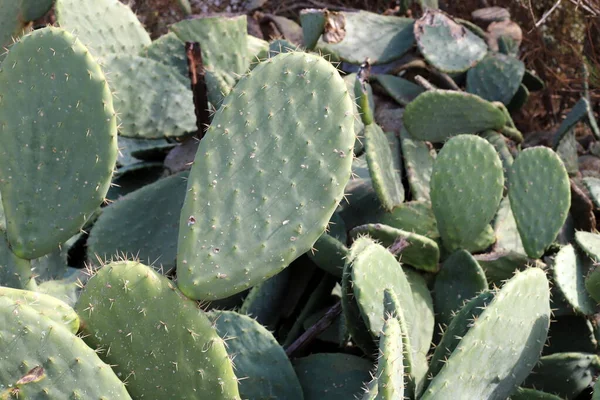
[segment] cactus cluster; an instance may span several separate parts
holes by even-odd
[[[202,399],[219,400],[289,399],[298,400],[581,399],[600,375],[598,308],[600,301],[600,240],[595,217],[600,207],[600,172],[579,171],[574,125],[582,121],[599,134],[587,93],[557,129],[552,147],[529,147],[511,117],[543,83],[520,61],[518,44],[490,36],[480,26],[437,10],[437,1],[402,2],[395,15],[310,9],[300,12],[300,25],[277,17],[304,34],[268,41],[249,35],[246,15],[191,17],[173,24],[165,35],[152,39],[131,9],[117,0],[0,1],[0,43],[8,48],[0,63],[0,398]],[[478,22],[511,18],[500,9],[484,9],[476,13]],[[32,29],[31,22],[54,6],[56,24]],[[190,14],[190,3],[178,2]]]

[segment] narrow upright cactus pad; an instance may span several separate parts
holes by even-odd
[[[441,71],[449,73],[456,73],[465,71],[477,63],[487,54],[487,44],[480,38],[469,30],[459,24],[446,14],[438,10],[428,9],[420,19],[414,23],[414,34],[420,51],[429,63]]]
[[[3,356],[0,362],[0,385],[3,396],[11,392],[19,396],[2,397],[9,399],[84,399],[131,399],[124,385],[108,365],[101,361],[98,355],[61,323],[40,315],[38,311],[20,301],[4,296],[0,296],[0,352]],[[37,379],[24,383],[22,378],[32,371],[37,366]]]
[[[103,73],[86,48],[74,36],[59,28],[48,27],[35,31],[13,46],[0,68],[0,139],[3,145],[0,156],[0,189],[7,222],[8,239],[13,251],[20,257],[31,259],[47,254],[74,235],[102,202],[108,190],[117,155],[116,117],[112,104],[112,97]]]
[[[474,134],[491,129],[500,129],[507,123],[506,118],[502,111],[489,102],[476,95],[448,90],[433,90],[422,93],[407,105],[403,117],[403,121],[407,130],[414,139],[435,142],[442,142],[458,134]]]
[[[6,235],[4,231],[0,229],[0,286],[10,287],[18,289],[35,290],[37,289],[36,281],[33,275],[31,263],[30,261],[17,257],[11,250],[6,239]]]
[[[571,204],[570,185],[568,174],[559,156],[550,149],[545,147],[533,147],[525,150],[518,156],[512,166],[508,179],[510,203],[525,250],[528,256],[532,258],[540,258],[546,249],[556,238],[566,219]]]
[[[178,285],[188,297],[207,300],[223,298],[242,291],[276,274],[309,249],[321,235],[343,195],[344,188],[350,177],[354,139],[352,102],[344,82],[331,64],[316,55],[300,53],[284,53],[268,59],[239,81],[216,114],[205,138],[201,141],[190,175],[186,200],[181,212],[178,257]]]
[[[226,351],[225,343],[218,335],[207,316],[200,310],[195,302],[184,297],[169,280],[145,265],[135,262],[119,262],[106,265],[87,283],[76,306],[86,333],[85,341],[94,348],[101,347],[108,351],[101,356],[123,377],[135,375],[128,383],[128,390],[134,398],[157,398],[239,400],[238,388],[231,361]]]
[[[585,278],[588,272],[590,263],[586,262],[576,251],[573,245],[569,244],[561,249],[556,255],[552,271],[553,271],[554,282],[557,288],[561,292],[565,299],[575,312],[585,315],[593,315],[596,311],[595,303],[586,290],[585,283]]]
[[[146,46],[151,43],[150,37],[131,9],[118,0],[56,0],[55,6],[57,21],[60,26],[72,32],[88,47],[94,56],[102,59],[108,55],[117,54],[137,54]]]
[[[504,176],[501,162],[494,148],[486,140],[474,135],[459,135],[449,140],[440,152],[434,165],[431,181],[431,200],[439,231],[445,246],[450,250],[464,248],[481,234],[493,218],[498,208],[502,195],[504,180]]]
[[[379,343],[379,352],[377,368],[378,394],[377,399],[386,400],[403,399],[405,390],[404,378],[403,349],[402,336],[405,333],[401,331],[401,326],[399,320],[393,316],[388,316],[385,321]]]
[[[489,305],[471,325],[441,369],[422,396],[421,400],[442,399],[505,399],[522,383],[538,361],[546,339],[550,321],[550,311],[549,284],[544,271],[538,268],[531,268],[525,271],[517,273],[513,278],[506,282]],[[482,360],[493,360],[482,369]]]

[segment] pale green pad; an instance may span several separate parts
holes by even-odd
[[[327,43],[323,40],[323,36],[317,41],[316,50],[326,54],[330,54],[337,58],[350,63],[359,65],[369,58],[371,65],[388,63],[399,58],[411,48],[414,44],[413,26],[414,20],[410,18],[403,18],[392,16],[385,16],[365,11],[356,12],[339,12],[345,20],[345,36],[339,43]]]
[[[517,274],[504,284],[491,303],[475,321],[454,350],[448,360],[424,393],[421,400],[442,399],[477,399],[500,400],[506,399],[529,374],[537,362],[547,337],[550,318],[549,284],[544,271],[536,267]],[[482,360],[494,360],[482,369]]]
[[[179,137],[196,130],[196,119],[194,108],[192,91],[182,80],[176,69],[154,60],[134,55],[108,56],[106,68],[111,89],[115,92],[114,105],[120,119],[119,134],[128,137],[151,139],[158,139],[166,137]]]
[[[567,245],[560,250],[556,255],[553,267],[553,274],[554,282],[572,308],[578,313],[586,315],[593,315],[596,311],[595,303],[585,289],[585,277],[587,273],[588,266],[577,253],[575,249],[572,245]]]
[[[579,231],[575,233],[575,238],[576,242],[581,249],[595,262],[600,262],[600,234],[596,233],[589,232],[583,231]]]
[[[424,14],[414,25],[414,35],[420,50],[427,62],[444,73],[457,73],[465,71],[484,58],[487,52],[487,45],[483,40],[466,28],[454,21],[450,16],[439,10],[427,9]]]
[[[506,117],[502,111],[489,102],[473,94],[447,90],[433,90],[422,93],[408,104],[403,115],[403,120],[406,128],[414,139],[435,142],[443,142],[453,136],[461,134],[474,134],[491,129],[499,130],[507,123]]]
[[[0,365],[0,381],[3,387],[13,385],[36,366],[43,368],[44,375],[40,381],[19,385],[18,399],[131,399],[124,385],[108,365],[101,361],[97,354],[78,337],[71,333],[63,324],[42,316],[35,309],[4,296],[0,296],[0,348],[0,352],[3,356]]]
[[[158,274],[152,269],[140,263],[127,261],[109,264],[103,267],[87,283],[76,306],[76,310],[81,319],[86,341],[92,348],[104,348],[102,356],[122,378],[129,377],[127,389],[134,398],[159,398],[233,400],[239,398],[238,388],[231,361],[226,351],[225,342],[219,337],[207,316],[198,307],[197,303],[183,296],[168,279]]]
[[[569,176],[559,156],[547,147],[535,147],[524,150],[516,159],[508,175],[508,193],[512,209],[524,248],[528,256],[532,258],[540,258],[546,249],[556,238],[567,217],[571,202]]]
[[[116,117],[112,104],[112,97],[103,73],[86,48],[73,35],[61,29],[48,27],[33,32],[12,47],[0,70],[0,93],[11,94],[0,99],[0,139],[3,143],[0,158],[0,189],[7,222],[8,239],[13,251],[20,257],[30,259],[37,258],[52,251],[79,231],[92,213],[101,205],[108,190],[117,155]]]
[[[236,377],[240,379],[239,384],[240,395],[244,399],[280,399],[303,400],[302,389],[294,370],[285,352],[269,331],[250,317],[231,311],[213,311],[207,315],[216,327],[218,334],[227,344],[227,351],[234,359]]]
[[[212,300],[230,296],[273,276],[310,248],[321,235],[341,199],[350,176],[354,141],[352,101],[344,82],[332,65],[319,56],[302,53],[284,53],[264,61],[239,81],[216,114],[205,138],[201,141],[190,175],[186,200],[181,212],[178,257],[178,285],[187,296],[197,299]]]
[[[101,59],[114,54],[138,54],[143,48],[151,43],[150,36],[130,8],[117,0],[56,0],[55,10],[58,24],[62,27],[70,31],[80,39],[90,50],[94,56]]]
[[[480,137],[472,135],[459,135],[449,140],[444,146],[436,158],[431,179],[431,197],[433,210],[441,237],[446,248],[453,250],[460,248],[465,248],[479,236],[494,217],[501,199],[504,183],[504,176],[501,162],[493,146]]]
[[[494,221],[494,231],[497,239],[496,246],[497,250],[501,250],[512,251],[524,255],[525,253],[511,207],[509,198],[505,197],[500,203],[500,207]]]
[[[377,368],[378,394],[377,399],[386,400],[402,399],[404,396],[404,375],[403,352],[402,337],[403,333],[401,330],[400,323],[397,318],[390,316],[385,321],[379,343],[379,354]]]
[[[401,138],[402,153],[408,181],[413,200],[430,202],[430,183],[433,166],[437,154],[434,149],[430,149],[426,142],[418,140],[414,140],[405,129],[402,129],[400,134]]]
[[[397,162],[398,156],[394,157],[392,153],[392,149],[384,132],[377,124],[373,123],[365,126],[364,134],[365,136],[365,150],[370,173],[375,190],[382,204],[388,211],[403,203],[405,196],[400,174],[400,170],[401,164]]]

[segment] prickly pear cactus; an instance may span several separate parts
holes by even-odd
[[[187,296],[197,299],[218,299],[237,293],[266,279],[285,268],[289,263],[308,250],[325,230],[327,223],[342,197],[344,188],[350,177],[354,139],[352,102],[345,84],[334,67],[319,56],[301,53],[285,53],[266,60],[239,81],[215,115],[205,139],[201,141],[189,179],[187,196],[181,213],[178,258],[178,285]]]
[[[80,230],[86,221],[102,203],[107,192],[117,156],[116,117],[112,104],[112,96],[103,72],[86,47],[74,36],[62,29],[47,27],[33,32],[14,45],[0,67],[0,93],[5,94],[0,102],[0,139],[2,143],[2,156],[0,160],[0,189],[7,222],[7,236],[12,249],[19,257],[33,259],[49,253]]]

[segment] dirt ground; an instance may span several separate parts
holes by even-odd
[[[464,0],[458,1],[440,0],[440,8],[457,17],[471,20],[471,12],[483,6],[500,6],[510,10],[512,20],[518,23],[524,33],[520,56],[528,68],[537,72],[548,84],[543,91],[532,94],[524,109],[515,117],[515,121],[523,132],[553,130],[572,106],[581,96],[583,88],[582,63],[584,56],[591,71],[590,85],[593,108],[600,114],[600,3],[596,0],[559,0],[556,9],[557,0]],[[396,1],[370,0],[332,0],[328,1],[306,0],[190,0],[193,14],[202,15],[221,12],[248,13],[249,4],[258,5],[261,12],[284,16],[297,21],[301,8],[360,9],[381,13],[394,8]],[[120,0],[132,6],[154,39],[167,31],[169,25],[185,18],[176,0]],[[552,9],[548,16],[543,16]]]

